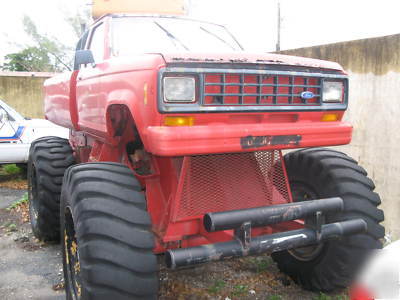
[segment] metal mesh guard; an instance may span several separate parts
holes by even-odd
[[[282,166],[281,156],[279,151],[261,151],[257,152],[226,154],[206,155],[187,157],[187,167],[186,171],[183,175],[183,186],[179,208],[175,220],[182,219],[188,217],[203,215],[210,212],[217,212],[229,210],[249,208],[289,202],[289,198],[287,186]]]

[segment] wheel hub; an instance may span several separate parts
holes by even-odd
[[[66,269],[67,273],[66,280],[68,280],[74,299],[80,298],[82,293],[81,277],[80,272],[80,262],[79,257],[78,244],[76,238],[72,216],[69,208],[66,209],[65,218],[64,245],[65,249],[65,258],[67,267]]]
[[[324,247],[324,243],[318,243],[320,244],[304,247],[288,250],[288,251],[292,256],[301,261],[310,261],[318,257],[322,251]],[[291,183],[292,197],[294,202],[298,202],[311,200],[319,198],[316,192],[310,187],[302,183]],[[315,218],[307,218],[304,222],[304,226],[310,228],[316,228],[316,222]],[[326,217],[322,216],[322,223],[325,223],[325,218]]]

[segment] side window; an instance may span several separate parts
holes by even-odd
[[[95,62],[99,62],[104,60],[104,23],[101,23],[101,24],[94,28],[91,39],[89,49],[92,51]]]
[[[1,106],[0,107],[0,123],[7,122],[5,121],[10,121],[12,122],[16,120]]]
[[[8,119],[8,115],[6,111],[0,106],[0,124],[3,123],[5,123]]]

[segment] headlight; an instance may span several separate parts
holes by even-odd
[[[192,77],[165,77],[163,82],[164,94],[164,102],[195,102],[195,79]]]
[[[323,102],[342,102],[343,94],[343,83],[339,81],[324,81],[323,84],[323,96],[322,98]]]

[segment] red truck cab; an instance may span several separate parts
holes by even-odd
[[[89,50],[93,55],[94,63],[77,65],[75,71],[48,80],[45,85],[46,91],[45,109],[47,118],[56,123],[84,133],[87,138],[91,137],[108,144],[113,138],[114,133],[109,118],[113,107],[122,106],[131,114],[146,151],[155,155],[168,156],[250,151],[256,148],[261,150],[347,144],[351,138],[351,125],[342,122],[343,113],[347,107],[348,78],[342,68],[337,63],[273,54],[252,54],[244,52],[241,46],[224,27],[209,23],[174,17],[108,15],[99,19],[83,37],[77,46],[78,54]],[[187,90],[182,99],[173,100],[173,89],[180,84]],[[191,36],[186,33],[186,27],[192,27]]]

